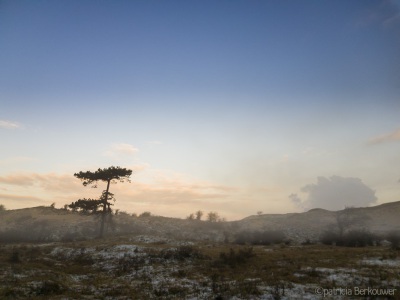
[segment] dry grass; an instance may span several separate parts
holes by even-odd
[[[142,299],[183,299],[187,298],[212,299],[219,296],[223,299],[228,299],[234,296],[244,299],[256,299],[262,295],[269,295],[275,298],[282,297],[298,286],[304,286],[304,293],[313,294],[313,287],[318,285],[326,288],[360,286],[370,286],[387,288],[400,283],[400,265],[389,265],[384,262],[396,262],[400,252],[383,247],[347,248],[319,245],[295,246],[258,246],[252,247],[219,243],[209,243],[201,242],[191,245],[183,241],[161,242],[137,242],[137,238],[130,236],[121,236],[102,240],[95,240],[70,243],[0,245],[0,299],[47,299]],[[367,264],[368,260],[376,259],[383,264]]]

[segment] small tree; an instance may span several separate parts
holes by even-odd
[[[0,211],[5,211],[6,209],[6,207],[2,204],[0,204]]]
[[[194,214],[192,212],[188,217],[187,215],[187,219],[190,220],[194,220],[195,218]]]
[[[100,229],[99,236],[103,238],[104,232],[104,225],[106,218],[107,214],[111,213],[111,205],[110,200],[115,200],[112,193],[109,192],[110,184],[113,183],[122,182],[126,181],[130,182],[130,177],[133,171],[129,169],[111,166],[112,167],[101,169],[100,168],[94,172],[90,171],[75,173],[74,176],[81,180],[84,186],[91,185],[96,189],[98,181],[102,181],[108,184],[99,200],[87,199],[82,199],[81,201],[82,205],[90,204],[93,207],[92,210],[96,211],[98,206],[102,207]],[[80,200],[76,201],[79,202]]]
[[[217,212],[209,212],[207,215],[207,220],[211,222],[216,222],[220,220],[220,218]]]
[[[196,220],[201,220],[202,216],[203,216],[203,212],[200,210],[199,210],[195,213],[196,217]]]

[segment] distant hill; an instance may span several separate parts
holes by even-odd
[[[238,222],[240,228],[247,230],[282,230],[290,239],[298,241],[310,239],[317,240],[321,233],[326,230],[337,226],[337,216],[346,210],[332,211],[316,208],[303,213],[275,214],[266,214],[258,216],[250,216]],[[374,207],[351,208],[351,214],[361,216],[365,223],[359,226],[364,227],[374,233],[381,234],[394,230],[400,230],[400,201],[382,204]],[[357,228],[357,223],[352,226]]]
[[[114,216],[108,230],[109,234],[122,233],[155,235],[164,239],[173,238],[197,240],[224,241],[232,241],[237,233],[245,231],[282,231],[287,238],[295,242],[302,242],[307,240],[317,240],[323,231],[337,227],[337,216],[343,214],[346,210],[336,211],[330,211],[322,209],[313,209],[303,213],[269,214],[250,216],[238,221],[210,223],[206,221],[188,220],[156,216],[146,217],[135,217],[125,214]],[[35,207],[22,209],[0,211],[0,242],[37,241],[41,242],[78,240],[96,237],[98,228],[98,220],[96,216],[47,207]],[[351,208],[351,214],[359,216],[365,221],[360,227],[365,227],[375,233],[381,234],[394,230],[400,230],[400,201],[371,207],[359,208]],[[358,227],[357,223],[351,226]]]

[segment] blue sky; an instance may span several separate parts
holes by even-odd
[[[296,212],[316,206],[338,210],[347,205],[370,205],[398,200],[400,172],[395,168],[399,161],[400,129],[400,1],[82,1],[0,1],[0,134],[2,141],[0,152],[0,202],[11,208],[49,204],[55,201],[58,207],[91,193],[95,196],[101,192],[86,189],[71,175],[77,171],[117,165],[134,168],[133,183],[115,186],[116,207],[133,213],[148,210],[160,215],[183,217],[196,210],[214,210],[230,219],[239,219],[260,210],[266,213]],[[322,186],[324,177],[337,189],[345,189],[345,200],[332,198]],[[373,196],[362,202],[354,200],[358,190],[363,196],[358,179]],[[304,188],[314,183],[317,189]]]

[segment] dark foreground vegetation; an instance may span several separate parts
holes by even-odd
[[[345,247],[320,245],[302,245],[292,246],[282,243],[269,246],[227,243],[199,242],[192,242],[177,240],[166,240],[158,237],[125,235],[77,242],[0,244],[0,299],[231,299],[235,297],[239,299],[323,299],[314,292],[319,287],[329,289],[342,287],[398,288],[400,281],[400,252],[389,246]],[[387,299],[400,299],[397,292],[392,296]]]
[[[106,210],[107,214],[89,212],[81,207],[74,210],[58,209],[52,206],[8,211],[0,207],[0,299],[196,299],[328,299],[316,293],[317,289],[332,291],[339,289],[380,289],[394,292],[378,299],[400,299],[396,289],[400,284],[400,230],[390,232],[377,229],[376,223],[389,222],[392,229],[400,228],[390,218],[397,220],[397,215],[382,217],[382,209],[387,210],[386,206],[378,207],[378,218],[368,217],[364,211],[350,208],[342,211],[323,213],[330,221],[316,227],[315,222],[319,221],[320,211],[288,216],[289,223],[278,223],[279,216],[256,216],[241,221],[225,222],[215,211],[203,216],[202,210],[192,213],[186,220],[156,216],[148,212],[137,215],[118,211]],[[306,224],[310,219],[313,227]],[[394,211],[391,204],[389,211]]]

